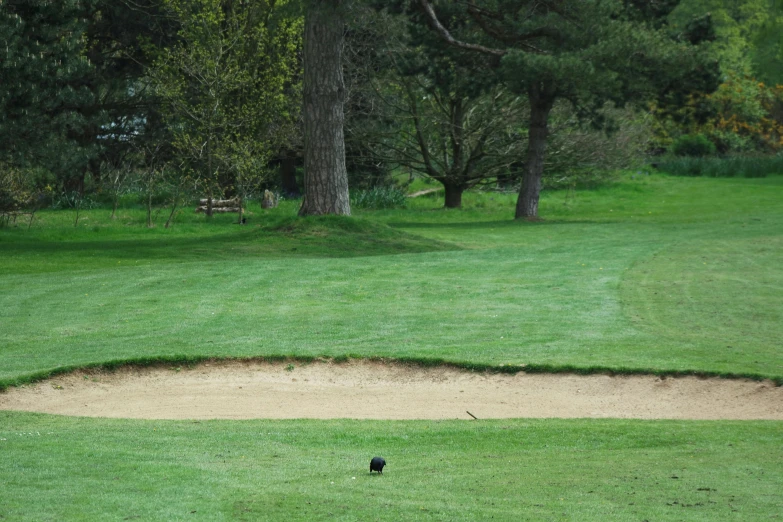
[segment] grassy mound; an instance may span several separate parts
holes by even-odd
[[[86,211],[82,221],[91,225],[76,227],[58,222],[60,217],[57,212],[41,212],[31,230],[17,229],[0,229],[0,248],[4,252],[0,263],[5,273],[39,273],[78,270],[106,269],[109,265],[143,265],[187,262],[191,263],[290,258],[340,258],[445,251],[459,249],[455,244],[415,235],[361,218],[330,216],[299,218],[286,214],[265,216],[263,220],[257,217],[247,226],[238,226],[227,220],[227,216],[217,216],[214,221],[199,224],[186,223],[171,229],[145,229],[136,219],[126,223],[106,222],[105,210]]]
[[[412,253],[454,250],[459,249],[452,243],[428,239],[398,230],[384,224],[359,217],[333,216],[310,216],[302,218],[290,216],[282,216],[267,222],[260,228],[265,232],[272,234],[282,234],[285,238],[286,247],[293,253],[302,249],[319,257],[347,257]]]

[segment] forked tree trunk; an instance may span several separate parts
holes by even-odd
[[[546,146],[548,135],[548,118],[555,98],[544,93],[540,87],[535,86],[530,89],[529,96],[531,112],[527,158],[515,214],[515,219],[538,219],[538,208],[543,175]]]
[[[305,193],[299,215],[314,215],[329,214],[350,215],[350,209],[343,128],[345,91],[342,70],[342,58],[344,35],[344,22],[339,0],[311,0],[305,16],[304,43],[304,64],[303,93]]]

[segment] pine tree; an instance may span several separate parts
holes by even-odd
[[[489,72],[515,92],[527,96],[531,111],[528,127],[528,146],[522,183],[515,213],[516,218],[537,219],[550,113],[557,99],[569,100],[580,114],[600,123],[596,118],[608,101],[620,106],[628,103],[643,103],[662,95],[681,96],[692,90],[709,91],[717,86],[718,74],[717,63],[700,49],[698,40],[678,37],[666,31],[666,18],[679,1],[673,0],[652,3],[641,0],[610,1],[594,0],[575,2],[564,0],[492,0],[460,2],[430,2],[426,0],[396,3],[407,8],[412,20],[420,26],[427,25],[439,38],[440,44],[458,49],[467,55],[480,54],[486,57]],[[444,20],[459,20],[458,24],[444,25]]]
[[[6,54],[0,62],[0,154],[3,160],[19,167],[42,167],[54,173],[66,191],[82,191],[86,173],[91,172],[97,180],[101,162],[122,156],[133,140],[155,124],[155,103],[139,83],[145,68],[144,42],[164,45],[170,31],[170,22],[161,16],[157,0],[137,0],[132,3],[109,0],[8,0],[0,4],[0,41]]]
[[[95,96],[84,80],[94,72],[94,66],[87,57],[87,46],[84,36],[89,22],[83,15],[94,6],[94,0],[64,0],[57,2],[45,0],[10,0],[0,5],[0,39],[4,52],[0,65],[0,148],[1,160],[20,167],[42,166],[67,178],[70,173],[83,171],[91,158],[95,156],[98,148],[93,144],[84,144],[78,138],[102,119],[100,114],[85,114],[81,108],[95,103]]]

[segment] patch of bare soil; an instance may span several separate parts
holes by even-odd
[[[506,375],[467,372],[449,368],[425,368],[361,361],[345,363],[277,364],[233,362],[213,362],[190,368],[157,368],[127,369],[115,372],[79,372],[0,393],[0,409],[80,416],[149,419],[286,419],[290,418],[417,419],[562,418],[707,419],[783,419],[783,389],[770,382],[690,378],[626,377],[528,374]]]

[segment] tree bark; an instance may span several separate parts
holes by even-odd
[[[444,206],[447,208],[461,208],[462,198],[464,190],[463,186],[452,184],[448,184],[444,183],[445,195],[445,201]]]
[[[307,9],[305,18],[304,41],[304,67],[303,92],[305,195],[299,212],[300,216],[329,214],[350,215],[350,209],[343,128],[345,91],[342,70],[342,58],[344,35],[344,22],[339,0],[312,0]]]
[[[547,94],[541,86],[535,84],[529,91],[529,97],[531,112],[527,158],[515,212],[515,219],[530,219],[534,220],[538,218],[538,208],[544,167],[544,163],[548,133],[548,119],[555,97]]]

